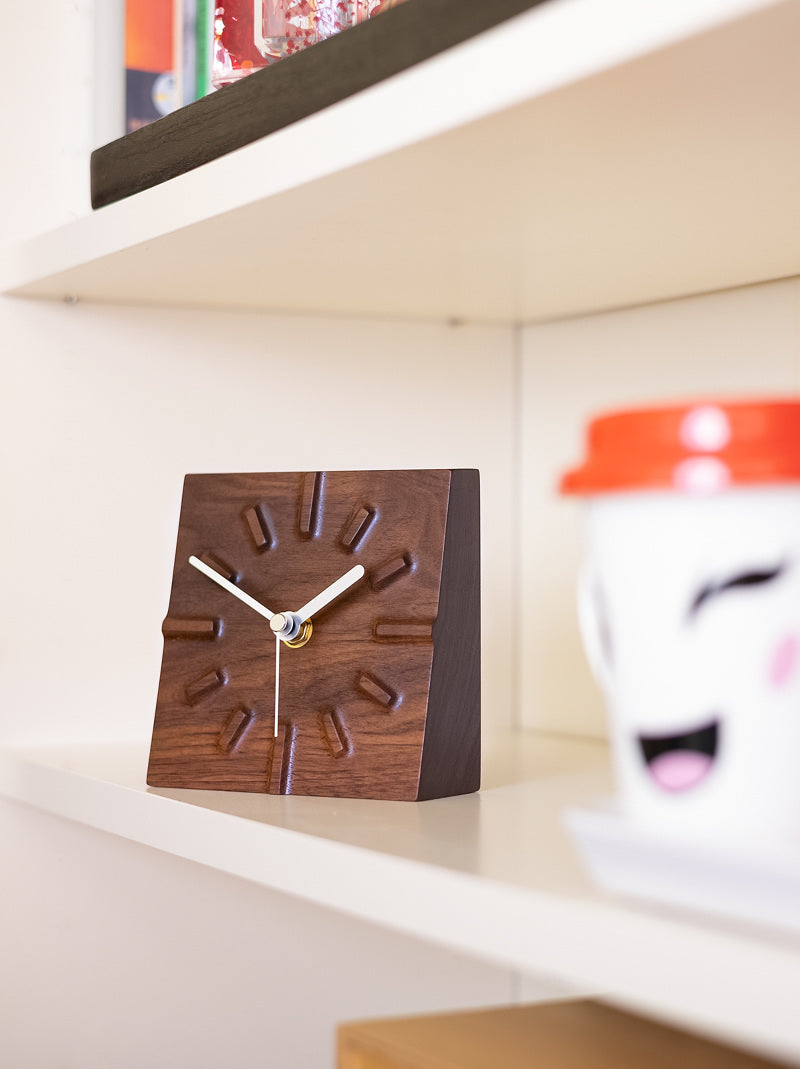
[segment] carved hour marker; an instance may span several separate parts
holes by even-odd
[[[370,584],[373,589],[381,589],[405,575],[411,574],[415,569],[415,563],[411,554],[406,553],[393,558],[376,567],[370,574]]]
[[[215,638],[221,633],[220,620],[214,619],[207,619],[168,617],[163,621],[162,632],[165,638],[190,639],[210,640]]]
[[[277,539],[270,515],[264,504],[260,503],[247,509],[243,514],[244,519],[251,538],[256,549],[262,552],[274,548],[277,544]]]
[[[355,552],[359,549],[369,533],[377,517],[377,510],[368,505],[360,505],[354,509],[344,527],[340,537],[340,544],[350,552]]]
[[[322,512],[325,477],[324,471],[304,474],[300,493],[298,527],[301,537],[305,539],[312,539],[318,537],[321,527]]]
[[[186,685],[185,690],[185,695],[188,703],[193,705],[198,703],[223,686],[227,683],[227,674],[223,668],[210,670]]]
[[[335,710],[327,710],[319,713],[318,719],[323,736],[327,746],[333,757],[337,758],[347,755],[351,750],[351,744],[343,721],[339,712]]]
[[[256,715],[252,709],[242,706],[231,713],[221,731],[218,737],[217,745],[222,752],[229,754],[236,750],[252,725]]]
[[[394,709],[399,703],[399,695],[393,689],[373,675],[361,671],[356,678],[356,689],[377,704],[387,709]]]
[[[279,727],[277,736],[273,740],[272,752],[267,772],[268,794],[290,794],[292,789],[292,777],[296,742],[297,730],[294,724],[288,723]]]
[[[240,577],[238,571],[215,554],[210,552],[206,552],[200,555],[199,559],[231,583],[237,583]]]
[[[375,622],[373,629],[373,634],[376,641],[390,643],[432,643],[433,621],[428,620],[402,619],[396,620],[380,619]]]

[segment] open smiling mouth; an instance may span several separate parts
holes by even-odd
[[[688,733],[670,736],[638,735],[638,743],[648,771],[656,784],[665,791],[676,792],[687,790],[696,786],[705,779],[712,767],[717,753],[719,730],[719,720],[715,720]]]

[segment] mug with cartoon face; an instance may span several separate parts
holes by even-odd
[[[739,840],[800,840],[800,401],[710,401],[618,412],[599,417],[590,423],[586,460],[562,478],[561,492],[587,498],[587,552],[579,586],[579,619],[585,651],[605,697],[619,797],[624,816],[642,824],[683,833]]]

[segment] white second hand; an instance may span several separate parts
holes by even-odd
[[[278,733],[279,697],[279,672],[280,654],[281,640],[276,634],[275,674],[275,702],[274,725],[274,737],[277,737]]]

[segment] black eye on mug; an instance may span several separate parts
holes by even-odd
[[[788,570],[787,562],[781,562],[776,566],[768,568],[753,568],[736,573],[720,582],[706,584],[697,593],[691,603],[688,614],[690,619],[695,617],[703,605],[713,598],[735,589],[762,586],[778,579]]]

